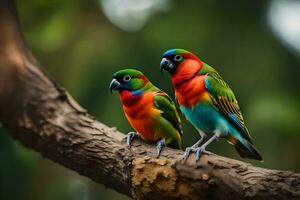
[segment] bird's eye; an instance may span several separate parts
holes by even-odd
[[[182,60],[182,56],[180,55],[176,55],[174,58],[174,60],[179,62],[180,61]]]
[[[123,79],[125,82],[129,82],[131,79],[132,78],[128,75],[125,75],[123,78]]]

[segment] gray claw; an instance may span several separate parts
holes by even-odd
[[[192,148],[191,147],[187,147],[185,151],[183,160],[186,161],[188,158],[192,150]]]
[[[196,160],[197,162],[200,158],[205,149],[204,149],[200,147],[198,148],[196,148],[196,153],[195,158],[196,156]]]
[[[196,147],[198,148],[191,147],[187,147],[184,154],[183,160],[186,161],[191,153],[191,152],[196,153],[195,157],[196,159],[197,162],[200,158],[203,152],[205,152],[205,149],[202,147]]]
[[[166,146],[165,140],[163,139],[157,142],[157,153],[156,158],[160,158],[159,157],[164,146]]]
[[[135,132],[129,132],[127,135],[127,144],[129,147],[130,149],[131,145],[131,144],[134,138],[135,138],[139,135]]]

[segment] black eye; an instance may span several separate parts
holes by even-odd
[[[173,60],[178,62],[182,60],[182,56],[181,55],[177,55],[173,58],[175,59]]]
[[[132,78],[128,75],[125,75],[123,78],[123,79],[125,82],[129,82],[131,79]]]

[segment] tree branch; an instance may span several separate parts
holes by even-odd
[[[0,119],[7,131],[15,138],[27,147],[35,150],[50,159],[119,192],[137,199],[267,199],[300,199],[300,174],[287,171],[281,171],[258,168],[249,164],[211,154],[202,156],[200,162],[195,163],[193,155],[186,163],[176,162],[174,169],[170,166],[172,162],[181,158],[183,152],[167,148],[163,152],[160,159],[155,159],[155,147],[136,141],[131,149],[128,149],[123,139],[123,135],[114,128],[110,128],[99,122],[91,116],[74,101],[66,91],[55,84],[41,72],[36,63],[24,44],[23,38],[19,28],[14,5],[10,0],[0,0]]]

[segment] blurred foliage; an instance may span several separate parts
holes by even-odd
[[[169,9],[152,15],[143,28],[135,32],[126,32],[113,25],[104,14],[98,1],[68,0],[41,1],[37,0],[18,0],[17,4],[22,27],[29,46],[47,73],[69,91],[87,110],[101,121],[111,126],[115,126],[124,133],[131,130],[122,112],[118,96],[109,94],[108,87],[112,73],[118,69],[132,67],[141,69],[158,86],[169,93],[174,94],[168,75],[160,73],[159,66],[161,55],[165,50],[172,48],[184,48],[196,53],[205,61],[215,67],[229,83],[236,93],[254,142],[266,161],[261,163],[244,160],[259,166],[277,169],[300,170],[300,162],[298,148],[300,137],[300,126],[299,122],[300,112],[300,85],[299,72],[300,62],[291,49],[287,49],[280,43],[269,29],[265,21],[268,1],[253,1],[239,0],[235,1],[211,0],[169,1]],[[4,130],[0,130],[0,199],[49,199],[53,200],[100,199],[128,199],[122,195],[112,191],[52,162],[42,158],[39,154],[26,149],[14,141]],[[220,140],[209,147],[211,151],[226,156],[242,160],[231,146]],[[197,140],[197,132],[183,119],[185,146],[190,145]]]

